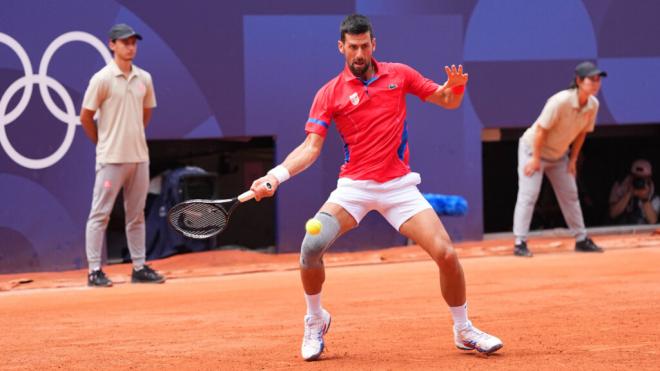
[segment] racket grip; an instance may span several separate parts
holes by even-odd
[[[249,200],[253,199],[255,196],[255,192],[250,190],[243,193],[237,197],[240,203],[241,202],[242,203]],[[273,188],[272,187],[271,183],[267,182],[263,185],[267,188],[266,189],[270,190]]]

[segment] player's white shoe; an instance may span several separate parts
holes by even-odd
[[[476,350],[482,353],[490,354],[503,347],[503,342],[498,338],[481,331],[472,325],[472,324],[469,320],[467,324],[463,329],[457,330],[454,326],[454,339],[456,347],[462,350]]]
[[[323,336],[328,332],[331,321],[331,315],[323,308],[321,316],[309,315],[305,315],[304,320],[305,330],[301,350],[302,358],[306,361],[312,361],[319,358],[324,349],[324,343]]]

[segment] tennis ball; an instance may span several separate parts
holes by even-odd
[[[306,222],[305,227],[306,231],[310,234],[315,235],[319,233],[320,233],[322,226],[321,222],[319,220],[315,219],[310,219]]]

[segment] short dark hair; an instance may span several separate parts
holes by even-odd
[[[340,37],[342,42],[345,41],[345,35],[346,33],[354,35],[362,34],[368,32],[370,33],[370,38],[373,39],[374,37],[373,29],[371,23],[367,17],[359,14],[352,14],[345,17],[340,26]]]

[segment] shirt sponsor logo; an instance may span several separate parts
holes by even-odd
[[[391,90],[396,89],[398,87],[397,84],[391,83],[393,84],[389,84],[388,88]]]

